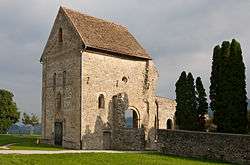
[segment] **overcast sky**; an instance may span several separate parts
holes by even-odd
[[[184,70],[193,73],[194,77],[200,76],[208,92],[213,47],[225,40],[230,40],[235,37],[241,44],[243,51],[244,61],[247,68],[246,73],[247,79],[247,83],[249,82],[250,50],[250,0],[160,0],[63,0],[0,0],[0,88],[4,88],[12,91],[20,111],[41,113],[41,66],[39,60],[60,5],[79,10],[90,15],[113,21],[128,27],[129,30],[152,56],[158,68],[160,76],[157,93],[159,95],[171,98],[175,98],[175,83],[180,74]],[[250,85],[248,84],[247,88],[248,94],[250,91]]]

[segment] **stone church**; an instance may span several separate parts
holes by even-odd
[[[164,129],[173,129],[174,125],[175,101],[163,97],[159,97],[155,94],[157,82],[159,75],[151,57],[128,30],[127,28],[118,24],[90,16],[61,6],[60,8],[40,60],[42,65],[42,138],[44,143],[60,145],[66,148],[81,149],[103,149],[126,150],[137,150],[152,149],[157,138],[155,131],[159,128]]]

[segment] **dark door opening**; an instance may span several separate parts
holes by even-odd
[[[103,149],[106,150],[110,150],[111,148],[111,132],[106,131],[104,132],[103,133]]]
[[[55,122],[54,129],[55,135],[54,140],[54,144],[60,146],[62,146],[63,133],[63,129],[62,122]]]

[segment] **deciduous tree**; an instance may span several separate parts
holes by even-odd
[[[16,104],[13,99],[14,95],[9,91],[2,89],[0,89],[0,133],[6,133],[9,127],[13,124],[19,121],[20,113],[18,112]]]

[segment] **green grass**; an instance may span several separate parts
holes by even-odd
[[[0,155],[0,165],[24,165],[22,164],[29,165],[51,165],[55,164],[66,165],[128,165],[226,165],[226,163],[215,162],[204,160],[171,156],[167,156],[154,153],[134,154],[136,153],[120,153],[122,154],[114,153],[83,153],[81,154],[64,154],[42,155],[19,155],[15,154],[7,155]],[[62,150],[62,148],[58,148],[53,146],[42,144],[36,144],[36,140],[40,138],[40,136],[30,135],[0,135],[0,146],[5,144],[16,143],[16,144],[10,147],[11,149],[24,150]]]
[[[185,158],[170,156],[166,156],[158,154],[145,154],[123,153],[119,154],[115,153],[86,153],[82,154],[64,154],[42,155],[0,155],[0,164],[3,165],[14,165],[12,164],[19,165],[55,165],[59,164],[62,165],[226,165],[226,163],[215,162],[193,159]]]
[[[63,148],[53,146],[45,144],[36,144],[37,139],[40,139],[40,136],[34,135],[0,135],[0,146],[8,144],[15,143],[15,144],[9,147],[12,150],[63,150]]]

